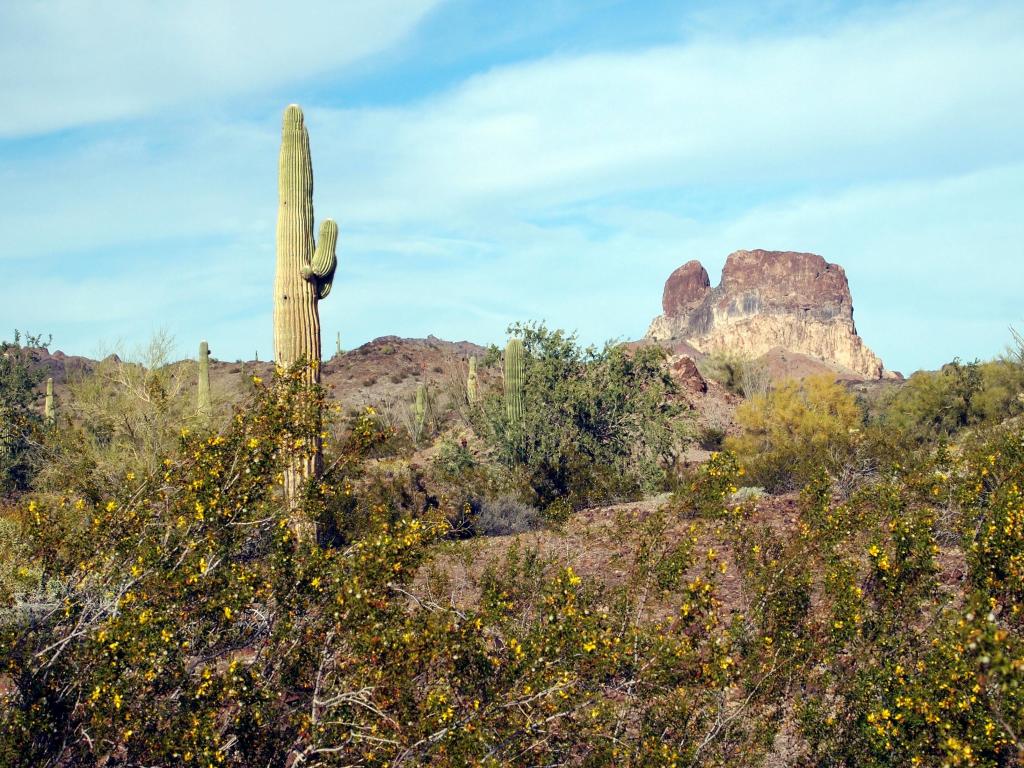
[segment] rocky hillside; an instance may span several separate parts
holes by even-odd
[[[728,256],[719,284],[712,288],[708,273],[699,261],[690,261],[672,272],[664,286],[662,314],[653,320],[646,338],[702,355],[723,351],[751,358],[765,357],[774,363],[788,359],[800,360],[804,370],[821,364],[849,378],[876,379],[890,376],[880,359],[863,343],[854,326],[852,297],[843,267],[827,262],[819,254],[757,250],[739,250]]]

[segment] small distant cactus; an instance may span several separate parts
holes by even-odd
[[[212,412],[210,391],[209,368],[209,347],[207,341],[203,339],[199,346],[198,371],[198,385],[197,408],[199,414],[204,418],[209,418]]]
[[[504,369],[504,388],[506,411],[509,421],[514,424],[521,423],[524,413],[524,350],[522,340],[514,337],[508,343],[505,350]]]
[[[417,388],[415,402],[413,408],[414,424],[416,433],[415,437],[418,441],[422,435],[426,417],[426,389],[424,384],[420,383]]]
[[[55,422],[54,390],[53,385],[53,378],[51,377],[46,380],[46,392],[44,410],[44,416],[46,424],[51,425]]]
[[[340,357],[342,354],[342,350],[340,338],[340,332],[336,332],[336,356]]]
[[[478,400],[479,395],[478,384],[478,377],[476,367],[476,356],[470,356],[468,364],[469,367],[467,381],[467,399],[470,404],[475,404]]]

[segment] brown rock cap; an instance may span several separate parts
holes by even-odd
[[[680,316],[686,314],[702,301],[710,290],[710,281],[708,273],[699,261],[692,260],[673,271],[665,283],[662,302],[663,312],[668,316]]]

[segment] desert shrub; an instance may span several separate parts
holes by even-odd
[[[834,473],[845,464],[852,454],[856,435],[862,426],[863,415],[853,396],[828,375],[806,378],[803,382],[787,381],[765,394],[752,397],[737,409],[736,420],[743,431],[740,435],[726,438],[725,447],[736,454],[749,473],[751,481],[772,491],[784,491],[802,487],[823,466]]]
[[[40,366],[39,350],[45,343],[40,337],[22,334],[15,330],[13,341],[0,341],[0,494],[22,491],[29,487],[39,467],[42,456],[41,448],[43,423],[37,388],[46,376],[45,370]]]
[[[700,447],[706,450],[713,451],[721,451],[726,435],[726,430],[720,427],[714,426],[703,426],[698,430],[697,437],[697,442]]]
[[[161,458],[175,448],[182,429],[206,429],[206,422],[199,412],[195,397],[196,367],[194,363],[170,363],[175,340],[167,334],[159,331],[146,345],[125,356],[110,355],[96,364],[92,370],[72,376],[66,384],[67,395],[62,408],[64,418],[50,436],[48,457],[36,484],[41,490],[81,493],[94,501],[121,483],[126,472],[138,477],[151,475],[159,470]]]
[[[0,723],[0,762],[7,764],[93,764],[113,757],[129,763],[220,764],[285,764],[292,740],[308,730],[308,706],[349,671],[333,662],[325,667],[318,650],[330,645],[338,623],[379,623],[386,614],[402,615],[404,602],[391,600],[390,583],[408,578],[420,556],[425,524],[385,509],[371,509],[363,531],[349,535],[346,549],[296,551],[289,524],[292,512],[283,506],[275,490],[282,469],[313,422],[295,420],[305,389],[279,385],[261,392],[224,434],[184,434],[177,456],[167,458],[156,480],[135,479],[99,505],[80,500],[31,501],[21,520],[21,536],[39,569],[66,579],[67,592],[59,596],[64,609],[25,629],[6,627],[0,637],[0,659],[17,686],[5,692]],[[303,512],[318,518],[340,498],[351,496],[351,485],[311,486]],[[52,541],[69,509],[84,507],[91,522],[89,532],[56,549]],[[369,427],[354,431],[349,458],[375,439]],[[364,650],[356,652],[369,662],[376,638],[366,633]],[[308,694],[293,701],[283,693],[296,685]],[[360,697],[327,708],[360,707]],[[338,458],[332,464],[335,470],[352,463]],[[324,684],[307,688],[312,674]]]
[[[20,538],[20,528],[14,520],[5,515],[0,517],[0,571],[0,610],[9,609],[13,604],[17,596],[32,592],[41,584],[43,573],[30,559],[26,543]]]
[[[524,521],[537,510],[520,500],[529,496],[529,488],[519,468],[510,468],[477,451],[472,450],[465,435],[457,439],[450,435],[442,440],[428,472],[430,489],[445,517],[452,526],[452,536],[462,538],[478,534],[499,536],[537,527],[531,521],[523,527],[513,521],[519,517],[511,507],[519,504],[525,511],[522,516]],[[510,517],[504,524],[501,517],[507,513]]]
[[[1005,607],[1007,618],[1015,623],[1018,628],[1024,628],[1024,489],[1024,439],[1019,428],[995,430],[967,450],[958,476],[952,478],[956,503],[960,513],[960,525],[968,568],[968,579],[973,587]],[[941,477],[936,479],[934,489],[942,491]]]
[[[708,461],[692,470],[681,478],[672,497],[672,507],[675,512],[685,517],[699,517],[712,518],[719,517],[726,513],[727,502],[731,496],[737,493],[739,480],[745,473],[745,469],[739,465],[736,455],[728,451],[713,453]]]
[[[767,749],[776,711],[763,697],[756,677],[748,683],[736,675],[741,647],[716,612],[716,561],[699,562],[689,539],[672,544],[664,515],[649,516],[638,525],[644,539],[621,587],[607,594],[569,569],[532,566],[514,555],[485,576],[480,607],[461,611],[414,595],[412,579],[445,527],[392,502],[394,490],[378,484],[361,457],[380,439],[371,417],[351,430],[349,443],[338,447],[324,477],[308,486],[296,509],[287,509],[278,490],[280,472],[315,436],[323,394],[286,377],[258,390],[221,433],[186,433],[153,479],[135,478],[95,505],[81,498],[31,500],[16,521],[30,560],[64,586],[52,610],[30,622],[0,625],[0,763],[7,765],[397,765],[669,765],[680,762],[727,766]],[[319,520],[352,507],[347,499],[355,500],[361,522],[317,547],[296,546],[290,523],[297,513]],[[54,548],[63,518],[78,507],[88,521],[89,533]],[[678,606],[663,623],[647,620],[646,595],[657,593]]]
[[[675,387],[663,367],[664,351],[648,346],[631,351],[609,342],[603,349],[579,347],[573,335],[549,330],[540,323],[511,326],[509,332],[522,338],[525,352],[524,415],[520,423],[509,422],[500,393],[489,394],[476,412],[475,423],[478,432],[486,436],[502,464],[524,468],[535,502],[543,508],[558,498],[568,497],[573,508],[614,498],[628,498],[662,486],[679,444],[677,410],[668,400]]]
[[[1022,464],[1019,429],[993,433],[958,459],[937,451],[931,468],[921,461],[911,462],[892,479],[865,487],[840,506],[833,506],[826,487],[810,495],[802,520],[814,569],[825,574],[821,617],[822,665],[805,670],[805,691],[797,708],[797,720],[806,745],[800,765],[875,766],[937,765],[998,766],[1016,764],[1024,754],[1019,728],[1024,712],[1024,648],[1022,644],[1019,583],[1013,569],[1021,538],[1015,528],[1020,506],[1016,496]],[[956,509],[952,523],[963,537],[967,576],[962,589],[949,591],[940,584],[938,499],[951,498]]]
[[[509,496],[503,496],[493,499],[486,499],[481,503],[473,521],[474,530],[480,535],[499,536],[518,534],[537,529],[541,526],[543,519],[539,511],[535,508]]]
[[[891,394],[878,418],[888,428],[902,431],[920,443],[933,443],[940,439],[952,437],[966,428],[986,424],[993,424],[1024,412],[1024,404],[1018,396],[1024,389],[1024,368],[1016,358],[1009,356],[982,364],[977,361],[966,363],[955,360],[935,372],[918,371],[906,383]]]
[[[448,438],[442,442],[434,459],[434,469],[440,475],[448,479],[456,479],[471,471],[478,466],[478,462],[469,448],[466,440],[456,441]]]
[[[749,398],[758,395],[762,395],[768,391],[771,382],[767,367],[764,362],[727,352],[717,352],[706,356],[698,362],[698,369],[705,378],[719,382],[730,392]]]

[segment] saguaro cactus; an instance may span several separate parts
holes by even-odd
[[[515,424],[521,422],[524,412],[523,396],[524,392],[524,350],[522,341],[516,337],[508,341],[505,351],[504,370],[504,388],[506,411],[509,421]]]
[[[276,364],[286,368],[300,361],[310,364],[304,374],[309,384],[318,383],[320,378],[321,340],[318,305],[330,292],[337,263],[336,248],[338,229],[335,221],[328,219],[321,224],[318,242],[313,239],[313,178],[308,136],[301,109],[293,103],[284,111],[279,168],[279,200],[274,298],[274,350]],[[322,462],[320,441],[317,437],[307,457],[297,460],[285,473],[285,493],[290,505],[295,505],[300,487],[306,480],[319,474]],[[300,540],[315,535],[315,530],[298,522],[294,527]]]
[[[46,391],[44,409],[44,417],[47,424],[52,425],[55,420],[54,390],[53,385],[53,377],[48,377],[46,383]]]
[[[342,354],[342,350],[340,338],[340,332],[336,332],[336,356],[340,357]]]
[[[197,407],[199,414],[204,418],[209,418],[212,412],[210,391],[209,368],[209,347],[206,340],[202,340],[199,345],[198,368],[198,384]]]
[[[470,404],[478,402],[478,377],[476,367],[476,356],[471,356],[468,363],[467,390],[467,399]]]

